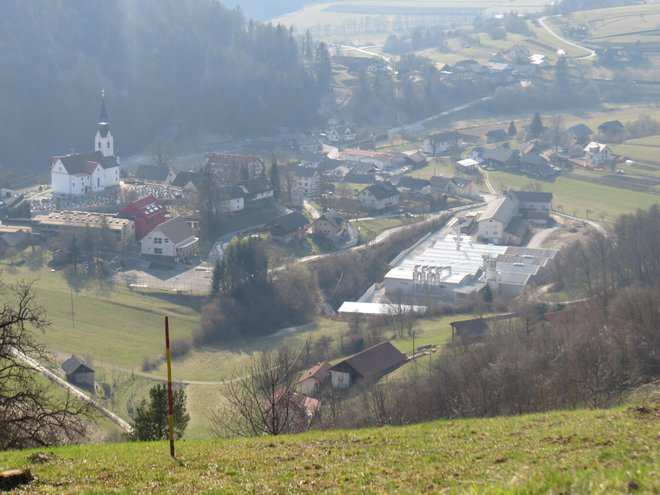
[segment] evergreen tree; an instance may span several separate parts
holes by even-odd
[[[509,137],[513,137],[517,135],[517,129],[515,125],[514,121],[511,121],[508,129],[508,133]]]
[[[77,239],[75,235],[73,235],[69,244],[68,249],[69,262],[74,266],[74,272],[77,272],[77,267],[81,260],[81,252],[77,242]]]
[[[318,46],[315,55],[315,73],[319,89],[323,91],[329,91],[332,78],[332,71],[329,52],[325,43],[321,42]]]
[[[167,439],[169,430],[168,419],[168,400],[167,385],[159,384],[152,387],[149,392],[150,400],[148,404],[145,398],[137,408],[132,422],[133,429],[133,439],[140,441],[150,441]],[[172,393],[173,405],[174,433],[175,439],[181,439],[190,419],[186,411],[186,395],[183,389],[176,389]]]
[[[281,191],[281,184],[279,174],[277,159],[274,153],[271,156],[270,181],[274,190],[274,196],[276,200],[280,200],[282,196]]]
[[[216,295],[220,293],[221,277],[221,265],[219,260],[214,267],[212,275],[212,283],[211,294]]]
[[[543,132],[544,128],[539,112],[537,110],[533,117],[529,128],[529,132],[532,137],[536,138],[540,137]]]

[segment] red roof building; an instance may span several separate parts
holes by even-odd
[[[166,221],[167,210],[155,196],[151,195],[133,202],[128,205],[118,213],[119,217],[130,219],[134,221],[135,227],[135,237],[137,241],[141,240],[144,236],[150,232],[159,225]]]

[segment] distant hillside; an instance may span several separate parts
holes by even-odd
[[[660,461],[657,445],[660,410],[658,403],[647,402],[626,408],[567,412],[477,420],[443,421],[406,427],[347,431],[319,432],[294,436],[270,437],[242,440],[194,441],[177,443],[177,462],[171,461],[166,442],[95,445],[40,450],[47,455],[40,459],[28,451],[0,452],[0,469],[30,467],[37,478],[20,493],[149,493],[153,495],[175,493],[465,493],[591,493],[658,493],[660,486],[657,469]]]
[[[0,24],[0,165],[10,168],[42,169],[48,167],[50,155],[72,150],[87,151],[91,149],[99,110],[101,89],[105,87],[111,126],[116,144],[123,156],[141,150],[158,135],[177,137],[203,130],[238,135],[255,133],[278,126],[304,125],[314,121],[320,96],[314,78],[300,62],[298,46],[292,34],[286,29],[246,21],[238,11],[225,8],[215,0],[156,0],[91,2],[87,0],[8,0],[3,2]]]

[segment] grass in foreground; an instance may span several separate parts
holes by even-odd
[[[30,467],[37,479],[19,491],[24,494],[43,493],[72,494],[149,493],[153,495],[169,493],[445,493],[657,493],[660,488],[658,449],[658,423],[660,407],[647,405],[607,410],[562,412],[478,420],[441,421],[407,427],[309,433],[302,435],[248,439],[181,442],[177,444],[177,462],[169,459],[167,442],[96,445],[48,449],[51,460],[44,464],[31,464],[31,451],[0,452],[0,469]]]

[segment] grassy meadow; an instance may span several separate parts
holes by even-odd
[[[28,466],[37,479],[19,489],[20,494],[114,494],[149,493],[154,495],[177,493],[233,494],[248,493],[371,493],[375,494],[452,493],[530,494],[553,493],[657,493],[660,489],[657,425],[660,411],[657,403],[647,403],[608,410],[565,411],[514,417],[430,422],[413,426],[345,431],[312,432],[300,435],[227,440],[186,441],[176,443],[176,460],[170,459],[167,442],[91,445],[39,449],[46,452],[49,460],[41,463],[32,460],[33,450],[0,452],[0,470]]]

